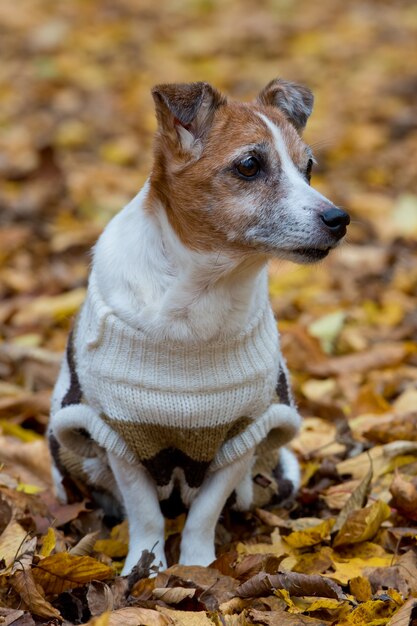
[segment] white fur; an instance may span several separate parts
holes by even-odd
[[[146,184],[144,189],[110,222],[97,244],[94,253],[94,265],[101,293],[108,304],[124,320],[158,336],[186,341],[198,339],[207,340],[223,334],[227,335],[242,329],[256,306],[261,292],[267,290],[267,277],[265,257],[240,263],[230,255],[194,252],[183,245],[170,225],[162,207],[156,207],[151,216],[144,210],[143,205],[148,188]]]

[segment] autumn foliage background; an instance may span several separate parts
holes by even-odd
[[[322,0],[222,0],[103,0],[1,2],[0,8],[0,487],[0,623],[15,626],[59,623],[134,626],[176,624],[410,624],[417,601],[417,410],[417,262],[417,6],[412,0]],[[43,436],[48,417],[49,397],[70,323],[85,294],[90,249],[105,224],[141,187],[150,169],[152,138],[155,125],[150,89],[155,83],[206,80],[236,99],[250,99],[275,76],[308,84],[316,95],[315,109],[304,136],[318,158],[312,184],[353,215],[346,245],[319,266],[298,267],[284,263],[271,264],[271,294],[305,426],[293,445],[303,466],[303,486],[294,505],[239,517],[225,516],[218,528],[219,557],[213,569],[175,567],[149,580],[146,562],[130,581],[115,577],[126,552],[126,525],[109,528],[87,501],[60,507],[51,493],[48,452]],[[181,519],[167,527],[169,558],[175,562]]]

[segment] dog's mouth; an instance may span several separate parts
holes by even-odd
[[[325,258],[329,253],[333,247],[321,248],[317,248],[307,247],[305,248],[298,248],[291,251],[296,255],[302,257],[306,260],[311,260],[312,262],[321,260]]]

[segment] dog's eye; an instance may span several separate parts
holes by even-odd
[[[313,164],[313,160],[311,159],[309,159],[307,165],[305,174],[308,181],[310,184]]]
[[[240,176],[246,179],[254,178],[259,172],[261,168],[258,160],[256,157],[250,156],[240,161],[236,166],[237,171]]]

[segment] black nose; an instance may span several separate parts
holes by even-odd
[[[350,222],[350,218],[349,214],[342,210],[335,207],[327,210],[321,214],[321,218],[325,225],[337,236],[342,237],[346,232],[346,227]]]

